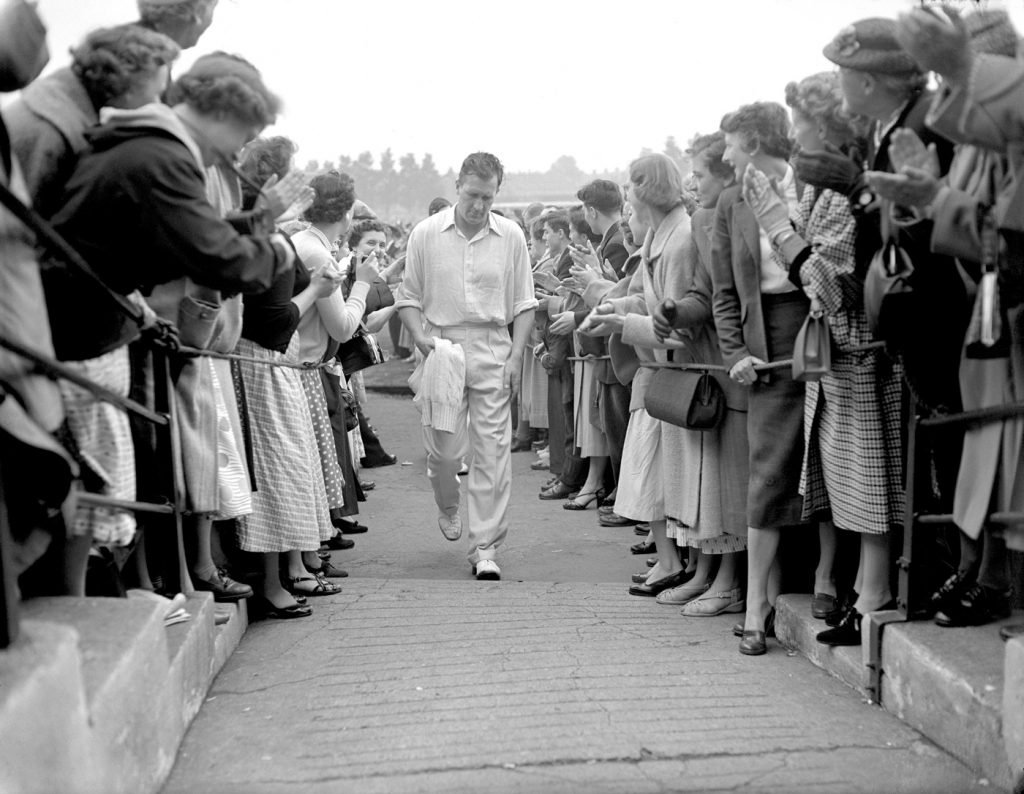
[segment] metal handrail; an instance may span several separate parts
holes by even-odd
[[[881,665],[881,645],[884,626],[890,623],[908,621],[916,614],[913,599],[915,528],[919,526],[933,526],[955,524],[953,514],[925,514],[916,510],[918,484],[922,482],[922,469],[926,469],[923,445],[931,433],[958,428],[962,429],[1024,416],[1024,403],[1011,403],[974,410],[928,417],[918,416],[917,400],[911,397],[911,421],[907,439],[903,551],[897,562],[899,583],[897,609],[867,617],[868,639],[864,649],[864,658],[868,673],[866,690],[869,698],[876,703],[881,703],[881,679],[883,672]],[[1006,527],[1024,523],[1024,513],[1001,511],[995,511],[987,515],[984,523]]]
[[[52,379],[64,379],[90,392],[99,399],[114,405],[125,411],[158,425],[167,425],[169,420],[166,415],[155,412],[135,401],[117,394],[81,375],[53,358],[14,342],[0,335],[0,346],[32,362],[38,373]]]

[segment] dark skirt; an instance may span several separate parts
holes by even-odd
[[[804,409],[804,383],[792,379],[791,369],[787,367],[771,371],[766,383],[762,377],[750,390],[747,423],[750,467],[747,506],[748,526],[759,529],[777,528],[801,524],[802,503],[799,488],[804,449],[803,417]],[[801,292],[793,292],[779,295],[763,295],[762,303],[769,360],[787,359],[792,356],[795,339],[808,313],[810,303]]]

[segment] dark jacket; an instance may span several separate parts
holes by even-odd
[[[715,211],[711,251],[711,273],[713,281],[713,303],[714,321],[720,343],[721,353],[725,366],[730,369],[743,358],[752,355],[764,361],[769,360],[761,301],[760,282],[761,264],[760,231],[756,217],[744,200],[739,186],[732,186],[721,193]]]
[[[285,261],[268,239],[242,236],[218,214],[206,199],[204,175],[196,148],[171,109],[151,104],[138,110],[115,113],[112,121],[89,131],[91,149],[81,157],[65,188],[60,209],[51,220],[59,233],[83,256],[111,290],[126,296],[136,290],[148,295],[154,286],[186,276],[202,285],[228,292],[256,293],[270,288]],[[121,315],[102,291],[53,263],[45,269],[47,300],[59,359],[90,359],[130,342],[138,334],[135,324]]]
[[[596,250],[599,260],[602,264],[607,260],[620,280],[624,277],[623,269],[629,255],[623,243],[622,232],[617,222],[606,231],[601,242]],[[585,355],[608,356],[608,339],[601,337],[580,337],[581,350]],[[610,361],[599,361],[594,363],[594,376],[597,381],[609,384],[618,383]],[[589,314],[589,309],[577,314],[577,327]]]
[[[958,410],[961,404],[958,379],[960,355],[970,313],[970,306],[964,284],[953,257],[932,253],[931,246],[934,223],[930,220],[913,221],[908,215],[907,222],[892,229],[895,239],[913,263],[915,271],[913,278],[914,299],[906,316],[902,338],[885,340],[902,355],[907,381],[926,409]],[[912,129],[926,145],[935,143],[942,173],[947,172],[953,156],[953,144],[926,126],[925,117],[931,103],[931,93],[925,92],[905,108],[896,122],[869,152],[868,167],[876,171],[893,171],[888,149],[892,131],[901,128]],[[891,210],[897,218],[907,213],[900,208],[894,208],[887,202],[879,201],[867,212],[854,212],[857,222],[856,253],[858,271],[865,272],[871,256],[882,247],[883,229]]]
[[[568,358],[574,354],[572,335],[558,335],[550,333],[550,323],[547,323],[542,332],[542,338],[546,348],[551,355],[550,370],[571,370],[571,363]],[[554,274],[560,281],[570,277],[570,269],[573,263],[568,247],[562,253],[554,268]]]

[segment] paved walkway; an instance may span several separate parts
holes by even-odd
[[[741,657],[729,629],[735,616],[683,620],[675,609],[626,595],[624,582],[638,564],[626,551],[632,532],[597,528],[593,512],[571,513],[535,498],[539,475],[528,470],[529,454],[515,455],[516,520],[502,564],[507,576],[499,584],[472,581],[461,544],[447,544],[437,531],[425,481],[414,412],[408,400],[379,398],[372,412],[391,449],[414,465],[372,471],[379,486],[366,506],[371,533],[357,537],[357,548],[340,562],[352,573],[339,596],[314,600],[314,615],[306,620],[255,623],[215,683],[187,738],[164,794],[264,792],[609,792],[732,791],[767,792],[991,792],[955,760],[827,674],[776,645],[762,658]]]

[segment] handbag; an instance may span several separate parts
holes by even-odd
[[[343,413],[346,431],[350,431],[354,430],[359,426],[358,405],[354,392],[345,387],[339,387],[339,393],[341,408]]]
[[[999,244],[999,234],[990,210],[983,215],[981,232],[982,254],[981,273],[971,319],[966,336],[964,353],[966,358],[975,359],[1007,358],[1010,353],[1010,341],[1000,295],[998,262]]]
[[[336,357],[341,364],[347,379],[353,374],[371,366],[382,363],[384,359],[382,351],[375,337],[366,330],[365,326],[361,325],[350,339],[340,345]]]
[[[864,309],[871,329],[876,339],[890,343],[894,343],[906,338],[909,324],[913,322],[915,297],[912,283],[914,268],[910,258],[889,233],[883,233],[884,242],[882,248],[872,258],[865,277],[864,290]],[[883,221],[883,226],[887,228],[888,224]]]
[[[177,322],[180,341],[184,345],[200,349],[207,349],[213,339],[221,309],[221,305],[186,294],[179,302]]]
[[[810,311],[795,339],[792,368],[793,379],[803,381],[818,381],[824,375],[831,371],[832,355],[832,343],[830,327],[820,303],[816,297],[812,296]]]
[[[723,419],[726,409],[725,395],[721,386],[709,371],[664,368],[657,371],[652,378],[645,394],[644,406],[650,416],[673,425],[693,430],[703,431],[715,428]]]

